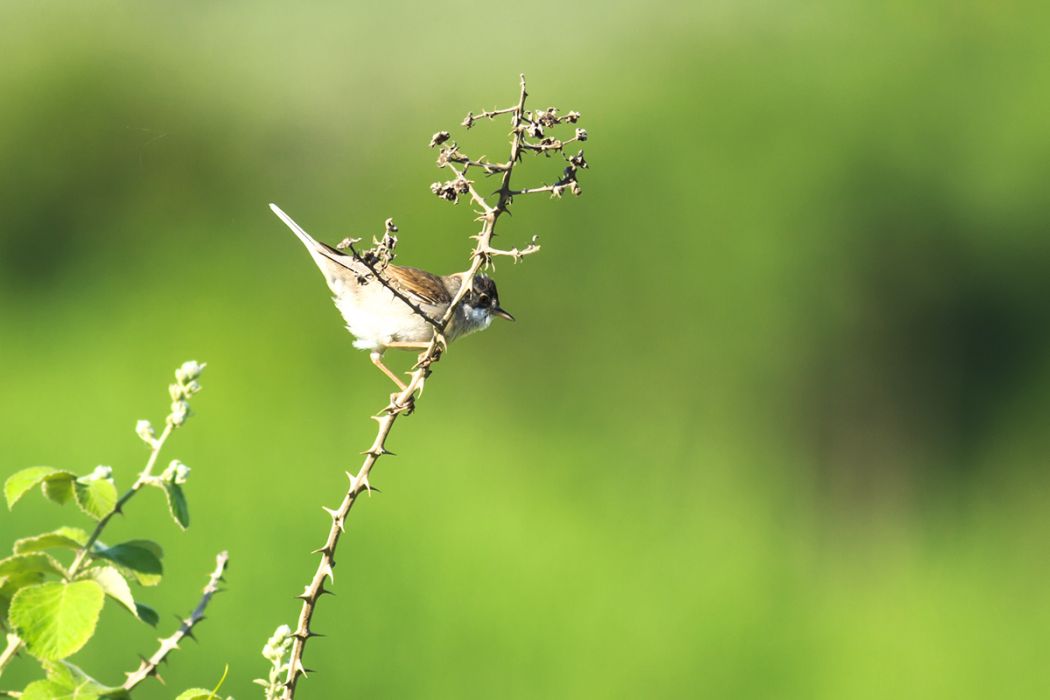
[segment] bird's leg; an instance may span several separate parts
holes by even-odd
[[[405,391],[407,387],[382,361],[382,353],[376,351],[370,352],[370,358],[373,364],[392,380],[398,386],[401,391]]]
[[[394,342],[387,344],[387,347],[406,349],[416,349],[424,351],[430,348],[431,344],[430,342]],[[417,363],[413,366],[413,370],[419,367],[422,361],[425,356],[425,352],[420,352]]]

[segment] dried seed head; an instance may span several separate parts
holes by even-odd
[[[434,134],[431,139],[429,146],[432,148],[440,145],[448,141],[451,137],[450,133],[446,131],[439,131]]]

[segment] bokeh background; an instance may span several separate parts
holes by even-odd
[[[193,418],[164,455],[190,464],[191,530],[178,533],[154,492],[136,499],[106,539],[152,536],[166,546],[166,583],[140,595],[163,613],[162,634],[192,607],[218,549],[231,551],[228,585],[192,643],[137,698],[170,698],[189,685],[213,685],[229,663],[228,694],[258,698],[262,644],[279,623],[292,623],[329,521],[319,507],[337,503],[389,388],[345,332],[311,259],[265,205],[274,200],[322,240],[375,233],[393,215],[401,229],[400,261],[446,272],[462,268],[475,225],[469,207],[438,201],[427,187],[441,176],[426,145],[433,131],[451,128],[469,152],[497,157],[506,145],[505,121],[456,132],[465,112],[513,104],[518,72],[527,72],[534,106],[580,110],[591,136],[581,199],[519,201],[499,240],[512,246],[540,233],[542,254],[496,271],[503,302],[519,319],[462,342],[441,363],[415,415],[398,424],[374,481],[384,492],[358,504],[337,562],[335,595],[321,602],[301,698],[1037,698],[1050,696],[1050,473],[1050,318],[1050,45],[1044,4],[947,2],[439,3],[3,3],[0,7],[0,398],[0,464],[5,473],[38,463],[85,471],[108,463],[126,488],[146,457],[132,429],[137,418],[163,419],[170,371],[188,357],[209,362]],[[72,659],[110,683],[154,649],[154,634],[111,605],[104,612],[97,641]],[[4,548],[15,538],[83,517],[33,497],[0,518]],[[556,161],[531,160],[517,182],[547,183],[560,171]],[[23,658],[0,684],[16,688],[36,674]]]

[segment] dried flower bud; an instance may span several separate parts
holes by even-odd
[[[390,234],[398,232],[398,228],[395,224],[393,218],[389,218],[385,221],[384,226],[386,233]]]
[[[556,125],[559,121],[557,114],[557,109],[554,107],[550,107],[545,110],[535,112],[533,116],[534,121],[544,126],[551,126]]]
[[[573,156],[570,156],[568,160],[574,166],[578,168],[587,169],[588,165],[584,157],[584,153],[582,149]]]
[[[433,135],[429,145],[432,148],[440,145],[448,141],[451,137],[450,133],[446,131],[439,131]]]
[[[587,141],[588,137],[588,133],[585,129],[577,128],[575,132],[575,136],[576,140],[582,142]]]
[[[571,111],[565,115],[561,119],[561,121],[571,123],[577,123],[580,117],[580,113],[576,111]]]
[[[153,445],[155,438],[155,432],[149,420],[142,419],[137,421],[135,428],[136,434],[146,443],[151,446]]]
[[[544,136],[544,132],[540,123],[538,122],[533,122],[526,125],[526,133],[534,138],[539,138]]]
[[[468,112],[466,118],[462,121],[461,125],[465,127],[466,129],[470,129],[473,125],[475,118],[472,112]]]
[[[456,203],[460,194],[465,194],[469,192],[469,186],[470,182],[464,178],[459,177],[454,180],[442,183],[437,181],[431,185],[431,191],[437,196],[452,202]]]
[[[569,188],[574,196],[581,196],[582,190],[579,184],[575,179],[569,183]]]

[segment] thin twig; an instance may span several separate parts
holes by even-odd
[[[143,470],[128,491],[123,494],[112,510],[99,521],[86,542],[78,551],[68,571],[68,578],[71,579],[75,577],[92,547],[114,515],[121,513],[124,506],[142,487],[153,479],[152,471],[156,464],[161,450],[175,428],[175,424],[171,421],[167,421],[164,429],[160,435],[153,443],[150,455]]]
[[[23,642],[15,633],[9,632],[6,635],[6,645],[2,653],[0,653],[0,676],[4,669],[17,654]]]
[[[228,552],[222,551],[216,557],[216,565],[203,591],[202,597],[189,617],[181,620],[179,628],[171,636],[160,640],[160,645],[157,651],[148,659],[142,659],[139,667],[134,671],[127,674],[128,678],[121,688],[129,691],[133,689],[144,680],[151,676],[157,676],[157,667],[164,661],[168,654],[177,649],[180,642],[187,637],[193,638],[193,628],[204,619],[204,613],[207,606],[214,595],[220,591],[219,584],[228,563]]]

